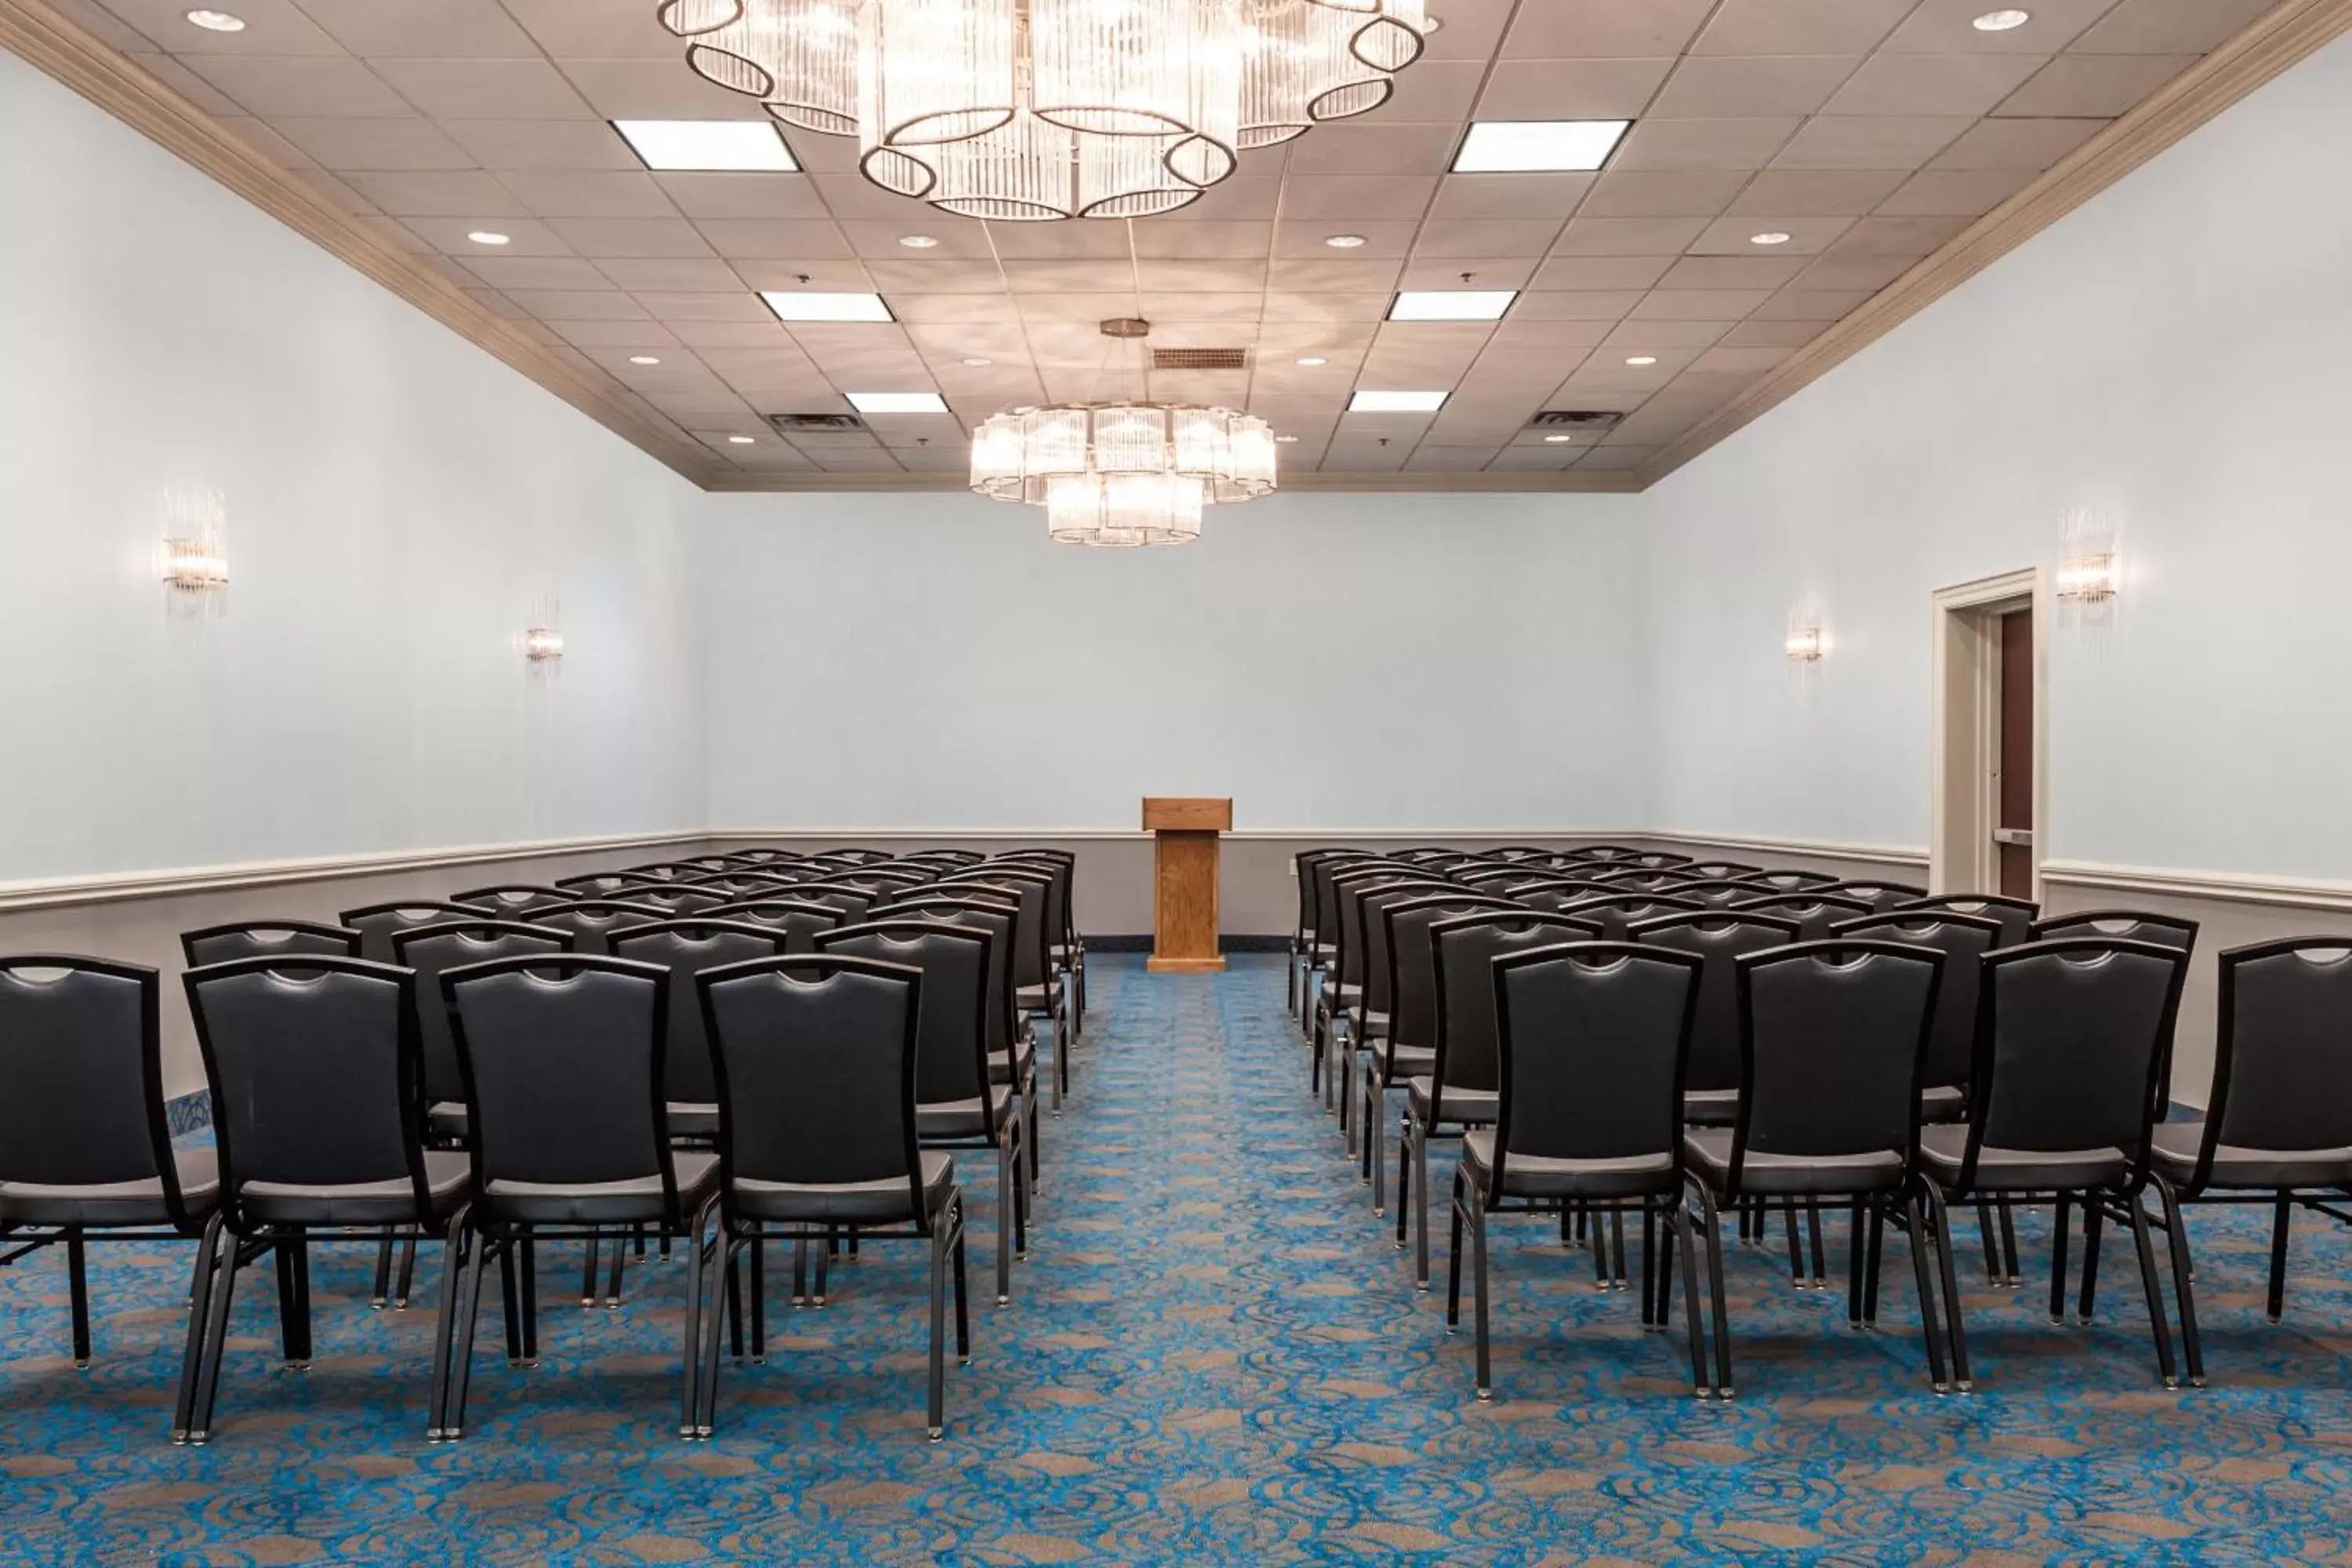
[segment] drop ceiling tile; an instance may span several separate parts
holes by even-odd
[[[1263,292],[1237,293],[1189,292],[1178,294],[1142,294],[1139,300],[1142,316],[1154,322],[1217,323],[1248,323],[1254,326],[1264,309]]]
[[[611,120],[719,119],[756,120],[761,117],[755,101],[712,84],[685,67],[677,54],[665,59],[564,58],[556,65],[575,93],[600,117]]]
[[[647,174],[615,171],[520,171],[500,176],[502,184],[535,216],[551,218],[609,217],[676,219],[677,213],[667,192]]]
[[[502,171],[543,169],[637,170],[644,166],[616,132],[601,121],[499,119],[442,121],[442,127],[452,140],[485,167]]]
[[[352,173],[347,181],[383,212],[396,216],[497,218],[528,216],[528,210],[513,193],[488,174],[478,172]]]
[[[1012,296],[1004,293],[958,292],[939,294],[893,293],[886,296],[895,316],[907,324],[998,326],[1018,318]]]
[[[697,421],[746,411],[747,405],[731,392],[720,391],[659,392],[649,395],[647,400],[667,416],[682,422]]]
[[[2163,55],[2097,55],[2077,52],[2059,56],[2005,100],[1993,111],[2004,118],[2082,118],[2120,115],[2195,63],[2197,57]]]
[[[1927,0],[1889,37],[1881,52],[1890,54],[1929,54],[1981,53],[2049,55],[2063,47],[2115,5],[2115,0],[2037,0],[2031,7],[2029,25],[2002,31],[1982,31],[1972,26],[1973,18],[1987,11],[1987,0]]]
[[[1882,216],[1956,216],[1972,217],[1987,213],[2031,183],[2034,176],[2032,171],[2017,170],[1975,172],[1929,170],[1915,175],[1875,209]]]
[[[1740,320],[1763,304],[1771,295],[1772,290],[1759,288],[1741,289],[1655,289],[1629,313],[1629,320],[1696,321]],[[1821,266],[1818,259],[1808,268]]]
[[[394,218],[380,216],[364,216],[360,220],[363,226],[405,253],[420,256],[435,254],[436,248]]]
[[[561,341],[560,336],[543,323],[538,321],[496,290],[485,288],[469,288],[464,292],[492,315],[513,323],[534,342],[549,344]]]
[[[477,0],[300,0],[303,11],[352,54],[373,57],[410,57],[531,58],[539,53],[533,42],[499,6],[480,5]]]
[[[1791,281],[1807,265],[1802,256],[1693,256],[1678,260],[1660,281],[1662,289],[1774,289]]]
[[[1418,435],[1418,431],[1400,434],[1384,446],[1376,439],[1333,439],[1327,447],[1319,468],[1326,472],[1361,473],[1396,471],[1404,468]]]
[[[651,175],[679,212],[690,218],[822,218],[830,216],[820,196],[804,175],[777,173],[730,172],[727,173],[668,173]]]
[[[509,289],[505,290],[515,302],[541,319],[559,323],[570,321],[651,321],[650,315],[632,297],[617,289],[543,290]]]
[[[288,169],[318,166],[318,160],[297,147],[277,131],[260,120],[244,116],[219,116],[222,127],[278,168]]]
[[[1139,286],[1148,293],[1263,293],[1267,286],[1267,268],[1264,260],[1205,259],[1171,260],[1145,258],[1138,261],[1136,270]]]
[[[184,58],[189,68],[249,112],[277,121],[291,118],[392,121],[412,113],[412,106],[362,62],[346,57],[192,55]]]
[[[1897,170],[1769,170],[1759,173],[1727,210],[1735,216],[1767,216],[1776,218],[1852,217],[1867,214],[1905,181],[1906,173]]]
[[[1648,111],[1653,117],[1680,119],[1809,115],[1819,111],[1853,74],[1861,60],[1851,55],[1790,55],[1767,57],[1696,56],[1684,58]]]
[[[165,86],[187,99],[198,108],[215,118],[243,115],[241,106],[173,56],[159,53],[131,52],[125,57]]]
[[[1720,374],[1734,375],[1760,374],[1776,367],[1787,358],[1790,350],[1777,347],[1721,345],[1709,350],[1694,362],[1691,370],[1701,374]]]
[[[1443,173],[1452,158],[1462,133],[1458,124],[1382,124],[1374,121],[1358,120],[1319,126],[1290,146],[1288,168],[1292,174],[1434,174]]]
[[[1869,58],[1828,103],[1823,112],[1833,115],[1898,116],[1942,115],[1980,117],[2021,85],[2046,61],[2047,57],[2003,54],[1881,55]]]
[[[1014,293],[1076,293],[1123,295],[1131,306],[1134,298],[1136,277],[1132,262],[1123,258],[1084,260],[1019,260],[1003,263],[1003,276]]]
[[[1669,256],[1634,257],[1554,258],[1546,261],[1538,270],[1531,286],[1539,290],[1592,291],[1644,289],[1654,284],[1675,259]]]
[[[1383,122],[1433,121],[1456,125],[1468,116],[1488,69],[1485,60],[1434,60],[1426,57],[1393,78],[1393,94],[1377,112]]]
[[[1783,321],[1752,318],[1733,327],[1721,339],[1727,346],[1797,348],[1810,342],[1822,331],[1827,323],[1800,321]]]
[[[1240,173],[1207,189],[1201,197],[1181,211],[1184,221],[1249,221],[1272,220],[1279,208],[1284,181],[1278,177],[1263,177]]]
[[[1752,312],[1751,321],[1801,321],[1826,325],[1843,318],[1865,301],[1876,291],[1873,289],[1834,289],[1785,288]]]
[[[792,346],[790,334],[780,322],[706,322],[676,321],[667,323],[678,341],[697,349],[780,347]]]
[[[675,346],[676,339],[663,325],[652,321],[584,316],[575,320],[551,318],[548,322],[568,340],[582,347],[656,349]],[[527,299],[517,299],[520,305],[541,315],[541,302]]]
[[[436,249],[455,256],[568,256],[575,254],[572,247],[548,225],[537,219],[501,219],[496,231],[509,236],[509,243],[493,247],[481,246],[468,240],[467,235],[482,227],[478,221],[457,218],[412,216],[404,220],[407,226]]]
[[[1213,270],[1245,259],[1261,268],[1272,243],[1273,225],[1269,222],[1222,221],[1138,224],[1131,238],[1135,256],[1144,262],[1183,260]]]
[[[1540,264],[1539,258],[1455,258],[1440,256],[1417,259],[1408,264],[1397,282],[1398,289],[1513,289],[1525,288]]]
[[[1864,54],[1879,45],[1913,9],[1917,0],[1724,0],[1691,46],[1691,53],[1703,55],[1763,56],[1794,54]]]
[[[1561,235],[1561,223],[1556,218],[1521,220],[1504,219],[1431,221],[1423,225],[1412,252],[1417,260],[1431,258],[1523,257],[1531,258],[1542,256]],[[1595,221],[1635,224],[1682,221],[1631,219]]]
[[[748,291],[660,290],[635,288],[630,290],[646,310],[660,321],[728,321],[751,322],[774,320],[772,313],[757,296]],[[614,261],[603,263],[598,269],[619,282],[622,269],[632,263]]]
[[[1580,58],[1672,57],[1685,47],[1713,7],[1715,0],[1547,0],[1544,4],[1520,5],[1502,50],[1507,58],[1550,59]]]
[[[224,33],[200,28],[184,20],[190,0],[104,0],[105,9],[157,46],[179,57],[227,55],[341,56],[348,51],[288,0],[238,0],[235,13],[247,24],[242,31]]]
[[[1854,219],[1840,216],[1803,216],[1786,214],[1762,213],[1722,218],[1709,225],[1687,248],[1694,255],[1779,258],[1815,254],[1827,248],[1850,228]],[[1760,233],[1779,233],[1790,236],[1786,242],[1770,247],[1755,245],[1753,237]]]
[[[1488,346],[1487,355],[1523,350],[1556,351],[1573,348],[1590,348],[1605,340],[1613,324],[1608,321],[1530,318],[1524,320],[1509,319],[1498,323]],[[1556,365],[1551,374],[1552,384],[1561,377]]]
[[[727,263],[751,290],[799,289],[840,292],[877,290],[886,288],[874,266],[848,257],[816,259],[803,257],[781,258],[730,258]]]
[[[1615,321],[1624,316],[1645,296],[1646,289],[1533,291],[1523,294],[1514,304],[1511,314],[1517,321],[1549,320]],[[1661,258],[1661,272],[1666,263]]]
[[[1652,172],[1610,172],[1600,174],[1579,211],[1580,216],[1600,217],[1712,216],[1724,211],[1747,178],[1738,171]]]
[[[832,136],[786,128],[783,138],[790,152],[802,169],[813,174],[862,180],[857,169],[859,148],[856,139]],[[908,199],[894,197],[866,182],[875,195],[901,202]],[[739,105],[730,110],[730,116],[742,112]]]
[[[2074,47],[2086,52],[2123,54],[2201,54],[2215,48],[2258,18],[2273,5],[2273,0],[2125,0],[2080,37]]]
[[[51,0],[52,6],[61,15],[87,31],[108,47],[129,56],[148,55],[173,43],[170,37],[152,37],[134,27],[96,0]],[[198,30],[184,23],[190,32]]]
[[[1651,393],[1664,386],[1672,377],[1704,350],[1680,349],[1663,344],[1626,345],[1626,352],[1621,354],[1615,348],[1591,355],[1562,384],[1556,396],[1574,397],[1580,394],[1619,392]],[[1625,359],[1637,356],[1655,359],[1657,363],[1643,366],[1627,364]]]
[[[2107,121],[2101,119],[1992,119],[1978,123],[1927,165],[1936,171],[2044,170],[2057,163],[2105,129]]]
[[[1957,216],[1876,216],[1858,221],[1826,252],[1833,256],[1853,255],[1925,257],[1968,228],[1972,219]]]
[[[578,251],[594,258],[697,258],[710,256],[712,249],[692,224],[678,218],[555,218],[549,225]]]
[[[1496,62],[1476,102],[1476,120],[1632,120],[1653,110],[1651,101],[1675,62],[1671,57],[1657,58],[1507,59]]]
[[[1131,255],[1125,225],[1117,222],[1045,222],[964,226],[967,239],[981,242],[979,255],[1024,260],[1124,260]],[[960,222],[950,217],[944,220],[948,225]]]
[[[504,289],[580,290],[606,289],[614,286],[591,262],[576,258],[480,255],[463,258],[463,266],[485,285]]]
[[[1644,467],[1662,448],[1644,445],[1618,447],[1602,446],[1593,450],[1575,465],[1579,470],[1610,471],[1632,471]]]
[[[879,222],[873,220],[843,220],[838,226],[856,254],[872,259],[893,259],[911,256],[946,259],[986,260],[992,258],[988,234],[982,225],[951,218],[945,221],[932,221],[918,230],[902,222]],[[926,247],[908,247],[900,242],[910,234],[931,238],[937,243]]]
[[[565,120],[595,118],[593,110],[551,64],[542,59],[385,59],[372,60],[373,70],[417,109],[437,119]]]
[[[1398,286],[1403,264],[1400,258],[1340,259],[1338,252],[1326,255],[1292,258],[1276,255],[1268,262],[1268,289],[1295,293],[1330,292],[1365,294],[1387,292]]]
[[[1880,170],[1914,170],[1942,151],[1974,122],[1966,117],[1821,116],[1808,121],[1772,161],[1775,169]]]
[[[1439,184],[1428,216],[1433,222],[1550,217],[1556,224],[1578,210],[1595,183],[1594,174],[1450,174]]]
[[[838,226],[831,222],[808,220],[705,219],[693,224],[710,248],[730,258],[759,259],[846,258],[853,254]]]
[[[1412,454],[1410,466],[1416,469],[1431,471],[1472,471],[1484,469],[1500,451],[1494,443],[1465,447],[1423,442]]]
[[[1088,359],[1099,360],[1108,341],[1096,332],[1096,324],[1103,320],[1135,314],[1139,305],[1133,293],[1080,293],[1063,290],[1051,290],[1013,296],[1019,321],[1033,331],[1042,325],[1058,325],[1071,330],[1062,347],[1083,341]],[[1041,353],[1046,352],[1044,338],[1033,338],[1033,346]]]
[[[1624,353],[1649,352],[1659,348],[1705,350],[1724,340],[1738,323],[1727,321],[1643,321],[1622,322],[1611,329],[1600,341],[1599,346]]]
[[[1308,222],[1285,221],[1276,224],[1272,253],[1277,257],[1311,258],[1318,257],[1369,260],[1404,257],[1409,251],[1421,226],[1409,222],[1351,222],[1341,227],[1336,220],[1326,219]],[[1328,237],[1340,232],[1364,237],[1367,244],[1342,252],[1324,244]]]
[[[1916,257],[1843,256],[1823,256],[1811,261],[1792,286],[1810,290],[1877,290],[1895,281],[1916,264]]]
[[[1795,116],[1733,119],[1643,120],[1633,125],[1611,161],[1611,169],[1631,171],[1718,170],[1756,170],[1768,164],[1802,122]]]
[[[1378,220],[1417,221],[1423,216],[1440,184],[1439,175],[1303,174],[1286,181],[1281,198],[1281,215],[1288,220],[1343,219],[1331,233],[1349,224]],[[1137,226],[1142,230],[1159,226],[1148,224]]]
[[[287,171],[292,178],[323,197],[341,210],[354,215],[374,215],[378,210],[373,203],[353,187],[320,168],[309,167]]]
[[[1700,218],[1589,218],[1573,219],[1562,233],[1553,249],[1554,255],[1568,257],[1647,257],[1681,252],[1707,226]]]

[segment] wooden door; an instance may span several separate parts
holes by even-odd
[[[2000,621],[1999,761],[1996,841],[2000,894],[2017,898],[2032,898],[2034,855],[2034,636],[2031,608],[2006,613]]]

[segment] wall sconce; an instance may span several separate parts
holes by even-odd
[[[1793,629],[1788,635],[1784,647],[1787,657],[1793,661],[1808,663],[1820,660],[1831,645],[1828,637],[1819,626],[1805,626]]]
[[[532,673],[551,677],[560,669],[565,646],[560,601],[551,595],[535,596],[527,607],[520,646]]]
[[[163,582],[174,590],[192,592],[225,589],[229,581],[225,539],[225,507],[220,491],[167,492],[165,531],[159,551],[159,574]]]
[[[2067,556],[2059,562],[2053,590],[2060,599],[2091,602],[2112,599],[2117,592],[2120,574],[2117,555],[2111,551]]]
[[[526,658],[534,662],[560,660],[564,651],[564,639],[560,630],[544,626],[533,626],[526,629],[522,638]]]

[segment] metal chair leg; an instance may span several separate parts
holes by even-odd
[[[85,1239],[79,1227],[71,1227],[65,1233],[69,1288],[73,1358],[77,1369],[87,1369],[91,1363],[90,1324]]]
[[[2294,1211],[2293,1203],[2282,1194],[2274,1202],[2273,1226],[2267,1286],[2266,1314],[2269,1322],[2278,1325],[2283,1317],[2284,1287]]]
[[[2067,1194],[2061,1192],[2057,1195],[2053,1222],[2052,1241],[2052,1270],[2049,1315],[2052,1324],[2063,1324],[2064,1318],[2071,1201]],[[2084,1200],[2087,1208],[2092,1197],[2086,1194]]]
[[[2152,1177],[2163,1206],[2168,1253],[2173,1274],[2177,1307],[2180,1315],[2186,1368],[2191,1387],[2205,1386],[2200,1335],[2196,1315],[2193,1285],[2193,1268],[2183,1210],[2173,1185],[2159,1173]]]
[[[1958,1290],[1951,1245],[1948,1207],[1940,1191],[1930,1183],[1926,1188],[1926,1197],[1935,1228],[1934,1249],[1940,1268],[1948,1338],[1950,1353],[1953,1389],[1962,1393],[1971,1392],[1972,1384],[1967,1352],[1964,1312]],[[1922,1237],[1915,1235],[1912,1241],[1915,1247],[1920,1245]],[[1923,1292],[1923,1305],[1928,1297]]]
[[[1937,1296],[1928,1260],[1932,1235],[1923,1221],[1917,1193],[1906,1194],[1905,1214],[1919,1303],[1922,1331],[1929,1364],[1932,1387],[1938,1395],[1948,1390],[1944,1352],[1938,1336]],[[1948,1291],[1952,1279],[1947,1232],[1936,1237],[1936,1249],[1942,1258]],[[1878,1234],[1874,1228],[1872,1239],[1873,1277],[1868,1288],[1870,1314],[1874,1320],[1876,1287],[1875,1272]],[[1951,1310],[1957,1311],[1956,1299],[1946,1303]]]
[[[2158,1276],[2145,1211],[2136,1194],[2126,1194],[2126,1205],[2134,1237],[2162,1384],[2168,1389],[2178,1389],[2179,1382],[2173,1353],[2169,1328]]]
[[[1468,1189],[1471,1200],[1468,1216],[1471,1237],[1474,1281],[1475,1397],[1482,1402],[1493,1400],[1493,1384],[1490,1362],[1490,1305],[1485,1210],[1482,1196],[1473,1188]]]
[[[223,1217],[217,1210],[207,1219],[199,1241],[189,1300],[187,1334],[171,1435],[173,1444],[184,1444],[188,1439],[201,1365],[211,1299],[219,1261],[218,1256]]]

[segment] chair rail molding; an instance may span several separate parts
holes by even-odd
[[[2269,876],[2052,859],[2042,864],[2042,881],[2056,886],[2311,910],[2352,912],[2352,881]]]
[[[1874,862],[1925,868],[1929,854],[1924,847],[1879,845],[1843,841],[1733,835],[1679,830],[1642,830],[1630,836],[1645,841],[1687,847],[1751,851],[1823,858]]]

